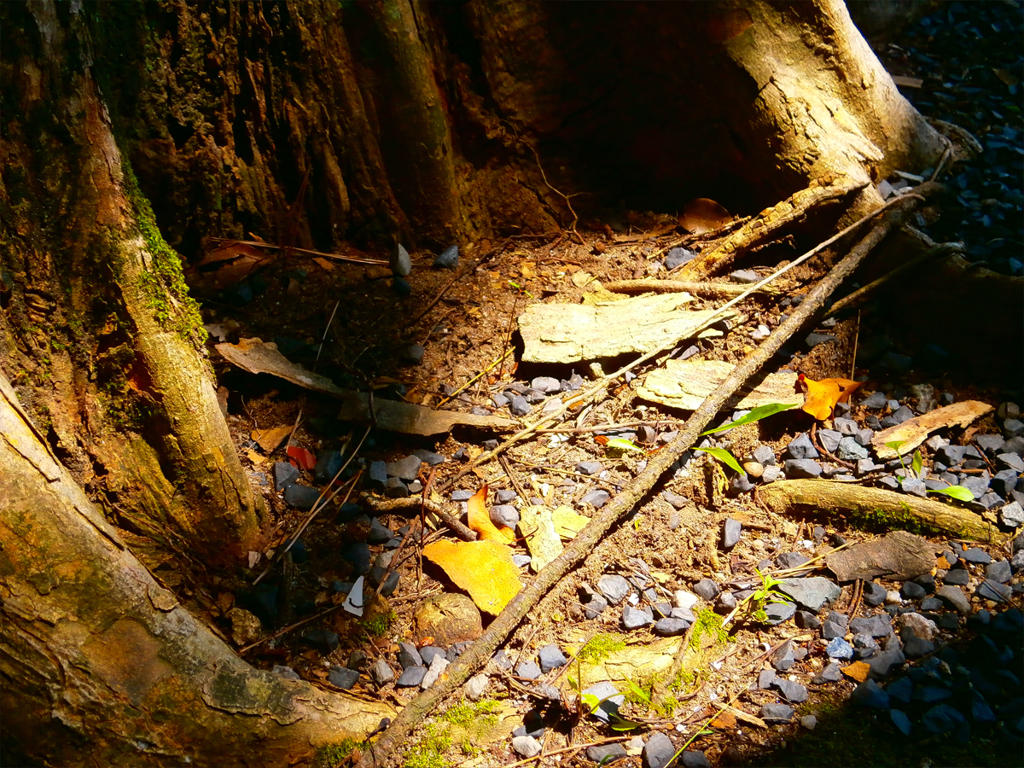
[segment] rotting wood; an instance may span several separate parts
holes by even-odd
[[[706,321],[717,314],[717,310],[684,310],[679,305],[693,298],[687,295],[651,295],[597,303],[593,306],[574,304],[551,304],[537,303],[529,306],[519,318],[519,328],[524,341],[523,361],[538,363],[569,363],[641,353],[652,348],[661,348],[670,340],[678,340],[699,336],[721,334],[703,329]],[[719,319],[727,319],[736,313],[732,313]]]
[[[495,651],[551,588],[594,549],[615,523],[636,507],[678,458],[695,443],[700,433],[741,386],[769,360],[796,331],[821,310],[826,300],[861,263],[871,250],[923,200],[923,196],[908,194],[896,202],[892,209],[884,206],[872,214],[886,213],[844,259],[819,281],[793,313],[713,391],[686,422],[675,439],[650,458],[648,465],[625,489],[597,512],[589,525],[545,568],[513,598],[478,640],[447,669],[447,674],[411,701],[376,742],[363,753],[355,768],[382,768],[412,730],[440,701],[452,695]],[[931,194],[942,188],[937,183],[920,187],[922,194]]]
[[[935,565],[936,545],[926,539],[901,530],[891,532],[882,538],[872,541],[859,543],[841,552],[833,553],[826,557],[826,563],[840,582],[870,580],[880,577],[888,580],[905,581],[931,572]]]
[[[980,401],[970,400],[956,403],[933,410],[876,433],[872,438],[871,442],[877,456],[882,460],[893,459],[900,455],[907,456],[925,441],[930,433],[939,429],[955,426],[964,427],[993,410],[993,406]],[[887,444],[900,443],[896,450]]]
[[[684,410],[695,410],[718,384],[725,379],[734,366],[729,362],[706,360],[671,360],[666,361],[664,368],[655,369],[646,375],[636,391],[640,398],[663,405]],[[738,409],[749,409],[771,403],[803,404],[804,396],[796,391],[797,373],[790,371],[781,371],[768,375],[752,389],[745,387],[737,393],[729,405]]]
[[[779,230],[798,221],[813,209],[827,202],[840,199],[867,186],[865,182],[842,177],[824,185],[813,182],[806,188],[795,193],[785,201],[765,210],[734,233],[721,245],[680,267],[678,275],[696,279],[707,277],[731,263],[738,257],[763,244],[776,235]]]
[[[950,532],[967,539],[996,543],[1003,541],[1007,536],[975,513],[957,508],[953,505],[887,490],[825,480],[781,480],[758,489],[758,499],[776,513],[791,512],[798,508],[812,507],[824,511],[853,513],[883,521],[891,521],[897,527],[913,522],[929,527]]]
[[[749,286],[744,284],[648,279],[614,281],[603,285],[605,289],[612,292],[625,293],[643,293],[647,292],[664,293],[678,293],[687,292],[697,294],[724,295],[731,296],[739,295],[745,292]],[[756,292],[777,295],[781,292],[773,286],[764,286]]]

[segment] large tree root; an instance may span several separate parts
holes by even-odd
[[[998,543],[1008,537],[975,513],[940,502],[877,488],[873,488],[840,482],[817,480],[783,480],[764,486],[758,490],[757,498],[776,513],[790,512],[808,507],[824,511],[853,513],[880,522],[890,522],[895,529],[910,523],[950,532],[964,539]]]
[[[614,525],[637,506],[661,477],[697,439],[700,433],[735,392],[773,356],[791,336],[816,314],[839,285],[857,268],[872,249],[915,208],[921,197],[908,195],[890,210],[831,272],[823,278],[789,318],[785,321],[712,392],[686,422],[676,439],[651,458],[647,467],[627,488],[604,507],[555,560],[548,564],[531,583],[519,592],[469,650],[460,656],[434,685],[411,701],[374,745],[365,751],[355,768],[383,766],[419,722],[441,701],[450,697],[496,650],[550,589],[592,551]],[[939,185],[923,185],[923,192],[937,190]]]
[[[676,275],[687,279],[700,280],[713,274],[734,261],[739,257],[775,237],[781,229],[802,219],[813,209],[827,202],[840,199],[864,187],[866,183],[842,177],[824,185],[814,182],[806,188],[797,192],[786,200],[762,212],[734,233],[715,249],[683,265]]]

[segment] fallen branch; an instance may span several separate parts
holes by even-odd
[[[737,258],[775,237],[779,230],[796,222],[808,214],[813,209],[827,202],[841,198],[866,186],[866,182],[852,180],[846,177],[842,177],[827,186],[812,185],[795,193],[788,199],[764,211],[737,231],[718,247],[681,266],[678,275],[696,279],[709,276],[732,262]]]
[[[825,316],[833,316],[844,310],[859,307],[876,291],[883,286],[901,275],[933,259],[956,253],[961,255],[966,250],[962,242],[951,242],[937,245],[914,258],[901,264],[877,279],[860,288],[834,304]]]
[[[775,513],[792,512],[795,508],[808,506],[825,511],[854,513],[862,516],[892,520],[895,528],[911,521],[933,528],[948,531],[964,539],[998,543],[1007,537],[975,513],[941,502],[878,488],[871,488],[847,483],[819,480],[783,480],[761,487],[757,498]]]
[[[615,524],[637,506],[666,472],[696,441],[700,433],[712,420],[731,396],[775,354],[790,337],[819,312],[830,295],[861,263],[866,256],[923,198],[916,195],[907,195],[854,247],[850,253],[820,281],[791,315],[712,392],[686,422],[677,437],[649,460],[648,466],[619,494],[597,512],[591,521],[537,577],[513,598],[477,641],[447,669],[447,674],[409,703],[375,744],[365,751],[355,768],[383,766],[416,725],[442,700],[448,697],[485,663],[549,590],[592,551]],[[931,184],[932,191],[940,187]]]
[[[673,293],[686,292],[697,294],[724,295],[733,296],[745,293],[749,286],[741,284],[649,279],[638,279],[617,281],[603,285],[608,291],[622,293],[643,293],[647,292],[666,293]],[[769,286],[764,286],[757,292],[772,294],[779,294],[780,290]]]

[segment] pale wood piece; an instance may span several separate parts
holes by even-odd
[[[735,366],[728,362],[705,360],[671,360],[666,361],[664,369],[657,369],[649,373],[637,389],[638,395],[643,399],[663,405],[684,410],[696,410],[708,395],[731,373]],[[730,403],[733,408],[748,409],[771,403],[790,403],[800,406],[804,400],[804,395],[795,391],[797,372],[783,371],[770,374],[752,390],[745,387]]]

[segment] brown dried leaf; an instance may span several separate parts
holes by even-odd
[[[733,219],[732,215],[721,205],[715,201],[707,198],[696,198],[685,205],[683,210],[678,219],[679,225],[691,233],[698,235],[716,230],[730,223]]]
[[[251,438],[256,441],[263,451],[269,454],[278,448],[283,440],[291,433],[291,426],[280,426],[270,429],[259,429],[251,431]]]

